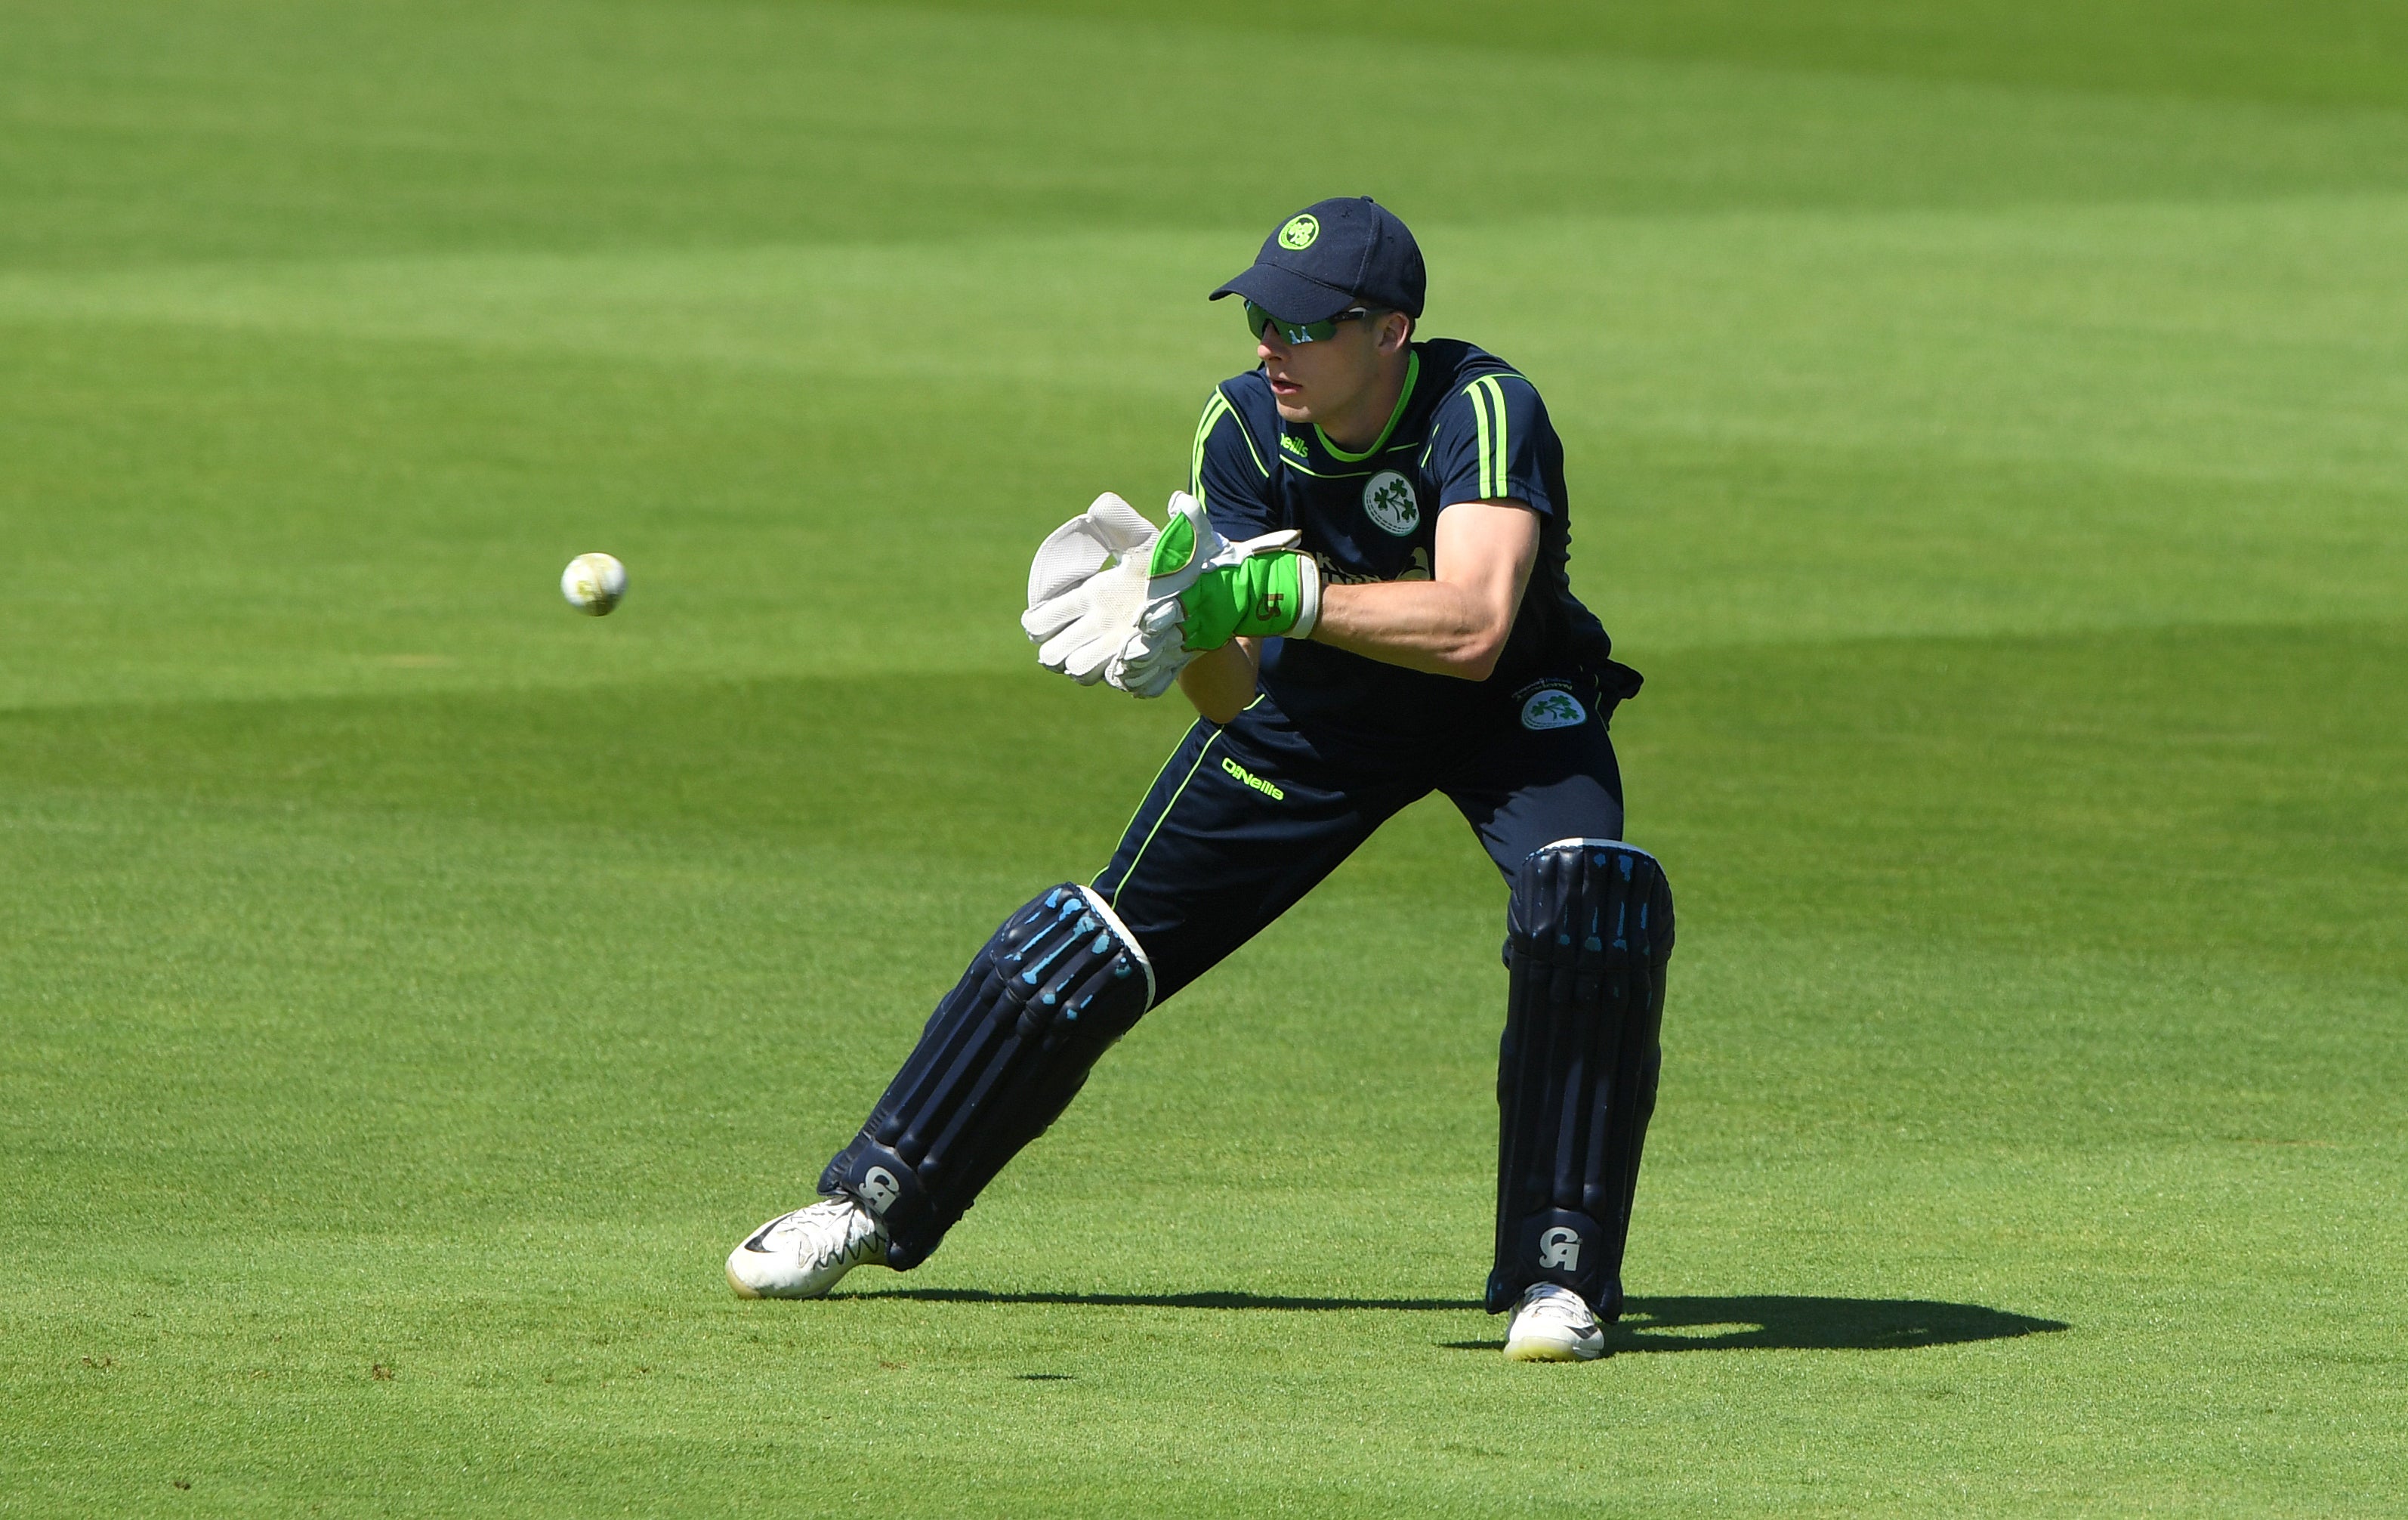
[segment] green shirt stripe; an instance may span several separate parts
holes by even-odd
[[[1259,471],[1268,479],[1270,472],[1235,409],[1222,392],[1216,387],[1203,412],[1195,435],[1191,454],[1190,494],[1201,504],[1206,500],[1201,479],[1201,467],[1210,437],[1220,420],[1225,416],[1238,422],[1240,434]]]
[[[1471,401],[1476,426],[1476,456],[1479,466],[1479,494],[1482,499],[1490,499],[1495,495],[1491,473],[1491,426],[1484,394],[1479,381],[1475,380],[1464,390]]]
[[[1220,415],[1228,409],[1226,399],[1216,388],[1204,409],[1194,437],[1191,456],[1190,494],[1202,500],[1201,465],[1211,429]]]
[[[1517,373],[1484,374],[1465,386],[1461,394],[1470,398],[1476,427],[1476,456],[1478,463],[1478,489],[1482,499],[1506,499],[1511,489],[1509,423],[1501,381],[1505,378],[1523,379]]]
[[[1508,464],[1510,458],[1507,409],[1499,379],[1492,374],[1475,382],[1487,393],[1494,413],[1493,452],[1488,469],[1483,472],[1491,478],[1490,499],[1501,498],[1510,489]]]

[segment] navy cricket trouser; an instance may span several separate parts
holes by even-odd
[[[1509,882],[1526,856],[1547,844],[1567,838],[1621,839],[1624,816],[1619,771],[1606,725],[1614,703],[1587,674],[1576,673],[1501,695],[1482,720],[1453,738],[1382,746],[1340,745],[1291,719],[1267,693],[1225,726],[1198,720],[1170,758],[1133,816],[1110,863],[1094,882],[1153,961],[1157,1005],[1244,943],[1303,896],[1397,811],[1436,790],[1457,805]],[[1550,690],[1574,698],[1572,706],[1542,697]]]

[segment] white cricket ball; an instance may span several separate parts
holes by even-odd
[[[588,552],[578,556],[568,564],[561,578],[561,593],[573,609],[589,616],[602,616],[611,612],[626,594],[627,573],[620,561],[609,553]]]

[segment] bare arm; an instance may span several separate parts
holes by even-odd
[[[1326,586],[1312,639],[1385,663],[1477,681],[1491,675],[1507,641],[1539,549],[1541,515],[1515,499],[1455,503],[1443,509],[1436,523],[1433,580]]]
[[[1241,637],[1218,649],[1197,655],[1181,670],[1178,679],[1182,690],[1202,717],[1217,724],[1226,724],[1255,698],[1259,660],[1259,640]]]

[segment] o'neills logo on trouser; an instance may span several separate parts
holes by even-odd
[[[1255,775],[1235,761],[1225,757],[1220,764],[1225,772],[1243,784],[1276,800],[1284,800],[1284,792],[1279,786]]]

